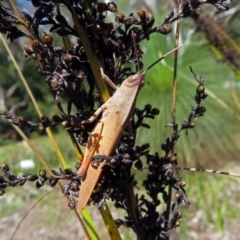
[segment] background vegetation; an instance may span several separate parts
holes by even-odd
[[[207,106],[207,112],[201,121],[196,121],[197,127],[186,136],[182,135],[177,145],[177,149],[179,165],[183,166],[233,170],[239,173],[238,163],[240,159],[239,104],[234,98],[235,94],[239,99],[239,72],[240,53],[239,48],[240,40],[237,25],[240,7],[238,1],[233,1],[231,10],[223,14],[218,12],[211,7],[203,7],[204,14],[211,22],[201,22],[189,18],[182,20],[181,37],[183,48],[179,55],[178,65],[177,122],[182,122],[192,105],[194,80],[189,71],[189,64],[200,74],[204,76],[209,93],[209,97],[204,104]],[[239,234],[236,227],[240,217],[236,209],[239,209],[239,199],[238,180],[229,178],[225,176],[207,176],[203,173],[194,173],[188,174],[184,173],[184,179],[187,183],[186,191],[191,202],[191,206],[187,209],[178,232],[181,239],[189,239],[222,239],[225,235],[233,239]],[[168,58],[164,63],[148,73],[146,80],[150,83],[145,86],[140,95],[137,105],[143,108],[146,98],[155,107],[160,107],[161,113],[151,125],[154,131],[142,130],[138,136],[138,144],[144,143],[146,138],[150,140],[152,152],[158,151],[161,145],[170,133],[169,128],[164,128],[171,120],[172,58]],[[34,231],[39,237],[57,238],[64,235],[69,237],[69,233],[73,234],[71,239],[74,239],[74,233],[81,231],[73,225],[71,215],[61,198],[59,193],[59,206],[62,210],[54,209],[49,203],[54,201],[39,202],[40,207],[36,207],[24,221],[26,225],[21,225],[18,236],[24,236],[24,229],[28,228],[27,234],[33,236]],[[0,97],[1,104],[6,110],[16,104],[20,113],[36,122],[38,118],[35,113],[23,86],[18,79],[14,68],[3,47],[0,47],[0,68],[1,72]],[[13,229],[21,219],[26,210],[41,195],[32,188],[28,193],[22,189],[14,189],[5,196],[0,198],[1,225],[5,226],[0,234],[7,238],[12,230],[7,227],[14,222]],[[22,53],[24,42],[19,40],[10,45],[34,93],[44,114],[56,112],[51,95],[45,92],[39,75],[31,69],[37,68],[33,62],[23,61]],[[13,146],[9,139],[16,141],[16,136],[6,121],[1,118],[1,146],[0,151],[1,161],[17,167],[12,170],[22,172],[18,165],[21,160],[36,157],[22,141]],[[174,30],[171,35],[165,36],[157,35],[151,36],[152,40],[143,44],[147,57],[143,66],[147,66],[163,53],[172,48],[175,38]],[[52,149],[44,136],[32,135],[34,143],[49,161],[51,167],[59,167]],[[65,158],[70,160],[70,164],[74,164],[76,160],[69,140],[61,130],[57,135],[57,140],[64,152]],[[151,5],[156,21],[161,22],[175,2],[157,1],[155,8]],[[128,11],[134,12],[143,7],[134,2],[130,7],[124,0],[117,4],[119,9],[127,15]],[[223,49],[232,47],[236,55],[234,64]],[[49,224],[38,221],[47,212]],[[124,239],[132,239],[132,234],[125,230],[123,232]],[[58,198],[56,191],[45,198]],[[95,212],[93,218],[98,224],[99,218]],[[41,168],[36,160],[35,170]],[[221,32],[215,28],[221,24]],[[216,39],[210,38],[211,34],[216,36]],[[63,233],[59,234],[57,229],[61,229]],[[103,231],[101,239],[106,237]],[[232,41],[236,43],[237,47],[232,45]],[[209,25],[212,21],[215,25]],[[43,189],[43,193],[49,189]],[[46,229],[47,225],[51,229]]]

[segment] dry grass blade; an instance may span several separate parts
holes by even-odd
[[[237,97],[236,91],[231,85],[231,90],[232,96],[237,107],[240,113],[240,99],[238,95]]]
[[[175,167],[175,169],[179,170],[183,170],[197,172],[204,172],[212,174],[217,174],[226,175],[234,177],[240,177],[240,174],[229,172],[221,171],[217,170],[205,169],[192,168],[182,167]]]

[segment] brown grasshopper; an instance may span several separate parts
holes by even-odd
[[[86,121],[82,122],[83,124],[91,122],[102,112],[102,116],[89,136],[82,165],[78,171],[78,175],[82,177],[82,181],[79,194],[78,207],[78,211],[80,214],[87,204],[93,190],[97,183],[102,171],[103,161],[97,169],[90,165],[91,159],[94,155],[101,155],[110,156],[117,146],[124,130],[129,123],[129,121],[134,111],[136,99],[140,90],[144,84],[144,77],[147,71],[170,54],[181,47],[176,47],[176,48],[164,55],[152,64],[143,72],[138,71],[135,75],[131,76],[124,80],[121,85],[116,91],[112,97],[98,109],[92,117]],[[110,80],[107,76],[102,73],[104,79]]]

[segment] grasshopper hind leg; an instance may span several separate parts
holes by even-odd
[[[86,177],[87,173],[87,171],[91,162],[92,157],[94,156],[97,149],[98,149],[99,141],[101,137],[103,126],[104,125],[102,121],[99,121],[94,130],[89,136],[88,142],[86,148],[83,161],[81,166],[77,173],[80,178],[84,181]]]

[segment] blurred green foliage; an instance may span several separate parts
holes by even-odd
[[[228,64],[218,61],[211,49],[212,43],[208,41],[203,33],[196,31],[196,27],[195,22],[190,18],[181,20],[181,25],[180,44],[184,46],[179,50],[177,69],[177,117],[176,122],[180,124],[188,118],[191,108],[195,106],[194,96],[195,92],[195,87],[193,83],[196,82],[188,67],[191,66],[198,76],[203,76],[205,79],[205,87],[219,99],[209,96],[206,100],[204,104],[207,110],[204,118],[194,120],[196,127],[186,136],[183,131],[176,147],[176,151],[179,157],[178,160],[181,165],[186,164],[190,166],[214,167],[216,168],[227,162],[238,160],[240,151],[239,138],[239,132],[235,131],[239,128],[239,123],[240,115],[233,99],[230,86],[236,81],[236,76],[234,71]],[[146,139],[150,139],[151,148],[152,152],[159,151],[161,145],[171,133],[171,129],[163,127],[171,122],[171,102],[173,75],[173,56],[169,56],[165,61],[154,68],[146,75],[146,85],[140,93],[137,106],[141,108],[146,103],[146,99],[155,107],[159,107],[161,112],[156,121],[148,121],[153,131],[145,129],[141,129],[138,134],[139,144],[143,143]],[[151,36],[151,41],[145,43],[145,49],[144,68],[163,54],[173,48],[175,40],[175,29],[168,36],[158,35]],[[160,23],[170,10],[170,4],[158,1],[154,10],[155,24]],[[205,6],[203,10],[206,14],[213,15],[214,10]],[[228,107],[228,109],[222,107],[218,100],[222,100]],[[229,112],[229,108],[238,115],[238,119]],[[239,88],[235,88],[236,93],[239,97]],[[239,36],[235,41],[240,43]],[[134,6],[139,10],[142,6]],[[230,21],[232,26],[235,22]],[[225,30],[234,29],[230,27]],[[123,12],[125,6],[123,2]],[[230,33],[234,36],[234,31]],[[134,12],[133,8],[129,8]]]
[[[1,108],[8,110],[12,108],[16,108],[19,115],[24,115],[26,119],[38,122],[39,118],[29,97],[23,85],[11,60],[7,55],[7,53],[3,46],[3,45],[0,41],[0,70],[1,74],[0,85],[0,94]],[[53,115],[56,111],[53,98],[50,92],[45,90],[45,81],[42,76],[38,72],[37,63],[34,63],[34,61],[26,61],[23,56],[23,50],[24,42],[18,41],[9,44],[10,47],[14,54],[14,56],[19,64],[22,71],[30,86],[33,93],[39,104],[40,108],[44,114],[51,114],[52,111]],[[4,144],[3,140],[7,138],[12,136],[14,141],[13,135],[9,135],[12,129],[11,125],[4,119],[0,117],[0,143]]]

